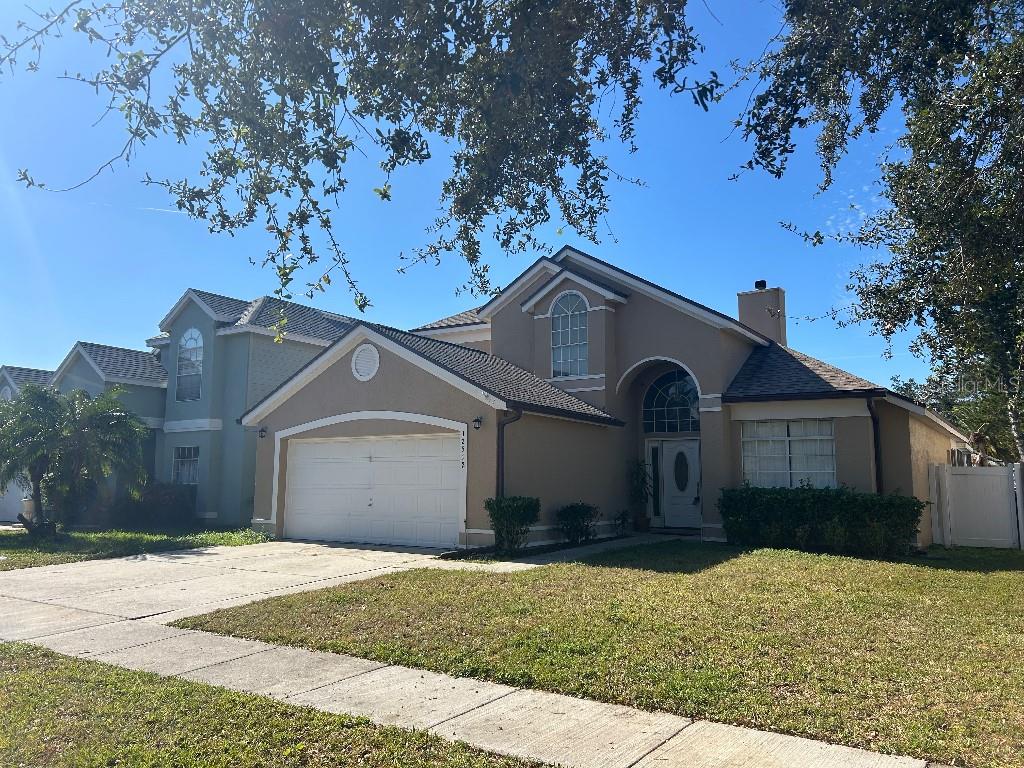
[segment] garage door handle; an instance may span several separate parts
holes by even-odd
[[[371,496],[369,500],[368,506],[371,507],[373,506],[373,499]]]

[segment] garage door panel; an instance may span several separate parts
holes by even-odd
[[[465,468],[461,459],[461,439],[447,434],[410,437],[358,438],[294,443],[289,449],[285,520],[285,535],[298,538],[359,541],[397,545],[450,546],[458,542]]]
[[[329,462],[315,461],[310,463],[289,462],[289,470],[288,483],[297,487],[313,489],[323,489],[370,488],[372,484],[371,475],[371,463],[356,464],[351,462]]]

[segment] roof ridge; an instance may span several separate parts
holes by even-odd
[[[239,318],[235,325],[246,325],[259,310],[262,306],[267,296],[264,295],[254,300],[250,301],[249,305]]]
[[[154,355],[155,353],[150,350],[145,350],[128,347],[123,347],[107,344],[82,340],[80,340],[75,343],[81,345],[88,345],[108,349],[127,352],[133,352],[148,355]]]

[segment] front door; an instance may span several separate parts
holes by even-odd
[[[700,489],[700,473],[699,442],[696,438],[675,440],[653,440],[648,442],[648,459],[651,472],[653,497],[652,502],[654,516],[662,518],[662,524],[668,528],[685,527],[699,528],[702,524]]]

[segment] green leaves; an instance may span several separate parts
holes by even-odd
[[[145,180],[166,189],[180,210],[207,223],[211,231],[232,233],[255,224],[274,227],[263,263],[279,270],[286,263],[301,268],[327,257],[330,269],[342,274],[358,310],[368,306],[334,229],[331,209],[340,206],[347,185],[346,164],[353,148],[379,162],[387,181],[373,192],[389,201],[400,168],[427,162],[437,141],[453,147],[451,171],[439,190],[440,211],[425,245],[413,251],[412,262],[433,261],[457,252],[468,263],[471,291],[488,294],[491,288],[480,239],[489,234],[509,254],[546,246],[534,233],[554,215],[584,238],[598,241],[598,225],[609,207],[607,161],[597,147],[611,128],[632,148],[642,83],[647,77],[671,92],[690,92],[696,104],[706,110],[719,85],[717,75],[690,85],[682,74],[700,48],[680,1],[544,0],[540,3],[474,2],[291,0],[209,0],[197,3],[137,0],[127,5],[95,0],[74,0],[0,46],[0,67],[34,67],[46,45],[74,32],[106,46],[112,54],[103,68],[76,78],[93,86],[123,119],[129,135],[123,149],[100,169],[131,157],[139,144],[166,137],[208,146],[205,161],[187,177]],[[324,286],[316,279],[306,285],[308,295]],[[621,105],[609,119],[607,104]]]

